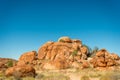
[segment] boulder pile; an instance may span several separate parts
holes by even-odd
[[[120,65],[120,57],[116,54],[110,54],[107,50],[103,49],[100,50],[96,52],[95,56],[92,58],[88,57],[89,53],[89,50],[87,46],[83,45],[81,41],[77,39],[71,39],[68,37],[60,37],[57,42],[54,42],[50,41],[46,43],[39,48],[38,53],[35,51],[33,51],[27,52],[21,55],[18,61],[14,66],[7,69],[5,73],[7,75],[5,76],[10,76],[16,74],[14,73],[19,72],[19,76],[24,77],[24,76],[28,76],[30,75],[35,76],[35,66],[38,65],[38,67],[42,68],[43,69],[65,69],[70,67],[77,68],[86,68],[91,67],[91,64],[94,68],[101,67],[108,67]],[[2,63],[3,61],[1,62],[0,63],[0,68],[4,66],[5,67],[4,63]],[[8,61],[4,60],[6,64],[6,62]],[[0,60],[1,61],[1,58]]]
[[[36,57],[37,53],[36,51],[30,51],[32,52],[27,52],[21,55],[16,65],[7,69],[5,73],[6,76],[17,76],[21,77],[32,76],[34,77],[36,73],[35,74],[35,70],[32,65],[29,64],[32,64],[35,59],[36,61]]]
[[[52,69],[50,68],[55,69],[64,69],[70,67],[68,66],[72,64],[72,63],[76,61],[76,62],[80,62],[82,60],[86,60],[87,58],[88,50],[86,46],[83,46],[81,41],[76,39],[73,39],[73,40],[68,37],[62,37],[58,39],[58,42],[54,42],[50,41],[46,43],[41,47],[39,48],[38,53],[38,59],[40,60],[44,60],[42,59],[47,60],[49,60],[49,62],[44,64],[43,68],[47,69]],[[49,68],[50,64],[52,66]],[[49,63],[49,67],[48,65]]]
[[[106,50],[104,49],[100,49],[102,50],[99,50],[90,62],[92,63],[95,68],[98,67],[109,67],[113,66],[118,65],[118,62],[120,59],[118,55],[113,53],[111,54]]]

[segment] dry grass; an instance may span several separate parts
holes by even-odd
[[[84,75],[84,76],[81,77],[80,80],[90,80],[89,76]]]
[[[69,77],[66,76],[60,73],[56,72],[44,72],[42,73],[37,75],[35,79],[36,80],[70,80]]]
[[[38,71],[37,76],[35,78],[31,77],[28,77],[20,78],[20,80],[120,80],[120,70],[112,71],[100,71],[90,68],[85,69],[81,70],[83,69],[71,69],[59,70],[61,71],[57,70],[50,70]],[[0,73],[0,80],[16,80],[15,77],[11,76],[13,77],[5,77],[3,73]]]

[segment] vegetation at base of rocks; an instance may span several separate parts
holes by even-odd
[[[92,71],[92,73],[88,75],[92,78],[98,78],[99,77],[103,75],[99,72],[95,72],[93,73]]]
[[[70,80],[70,78],[62,74],[54,72],[47,72],[49,73],[44,73],[38,74],[35,78],[35,80]]]
[[[82,76],[80,80],[90,80],[89,76],[83,75],[85,76]]]
[[[1,71],[0,73],[0,77],[3,77],[4,75]]]
[[[10,60],[6,63],[7,67],[12,67],[13,66],[13,62],[14,61]]]
[[[81,46],[85,46],[88,50],[88,57],[92,57],[95,56],[96,53],[99,49],[96,45],[93,49],[88,46],[84,44],[84,45]]]
[[[120,78],[120,73],[116,72],[110,72],[108,73],[109,72],[106,73],[100,77],[100,80],[119,80]]]
[[[98,47],[94,47],[91,52],[90,55],[90,57],[92,57],[96,55],[96,52],[100,49]]]
[[[31,77],[26,77],[22,78],[22,80],[35,80],[35,78]]]
[[[18,71],[15,71],[13,74],[14,78],[17,80],[21,80],[21,75],[22,73]]]
[[[78,79],[77,80],[118,80],[120,79],[120,70],[114,71],[99,71],[94,69],[88,68],[86,69],[81,70],[83,69],[81,69],[77,70],[79,69],[75,69],[71,70],[73,69],[69,69],[58,71],[52,71],[54,70],[45,71],[38,73],[35,78],[33,77],[28,77],[30,76],[24,77],[19,77],[21,78],[18,80],[71,80],[76,80],[76,77],[77,76],[75,76],[75,79],[73,79],[73,76],[72,78],[70,77],[71,75],[74,76],[74,75],[77,75]],[[7,77],[4,76],[4,74],[0,73],[0,80],[17,80],[19,79],[14,78],[16,77],[15,76]]]

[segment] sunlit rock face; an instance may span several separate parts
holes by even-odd
[[[37,56],[37,52],[35,51],[30,51],[32,52],[27,52],[22,54],[19,59],[17,65],[23,65],[28,64],[32,64],[33,61],[37,59],[36,56]]]
[[[42,46],[39,48],[38,53],[38,59],[42,60],[43,59],[50,60],[50,63],[48,64],[56,65],[55,67],[58,68],[67,68],[68,66],[63,66],[65,67],[56,66],[59,65],[55,62],[57,62],[62,65],[62,63],[68,63],[66,64],[70,65],[71,62],[75,62],[75,61],[79,62],[82,58],[82,60],[86,60],[87,59],[87,55],[88,51],[87,47],[83,46],[82,47],[82,42],[80,40],[74,39],[73,40],[68,37],[62,37],[58,39],[58,42],[54,42],[50,41],[46,43]],[[58,60],[59,58],[59,62]]]

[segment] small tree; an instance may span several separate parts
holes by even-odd
[[[85,44],[81,45],[84,46],[88,49],[87,56],[89,57],[92,52],[92,49],[88,46]]]
[[[90,57],[92,57],[96,55],[96,52],[100,49],[98,47],[94,47],[91,53]]]

